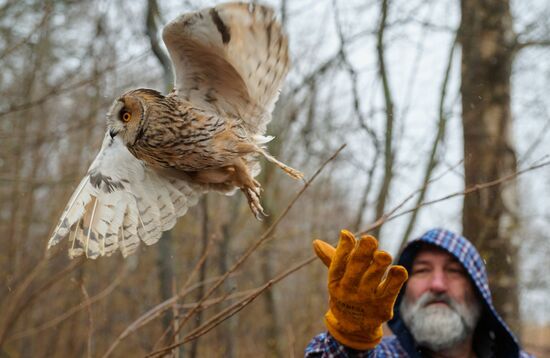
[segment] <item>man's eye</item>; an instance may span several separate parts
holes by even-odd
[[[460,275],[464,275],[465,273],[463,269],[461,268],[448,268],[447,271],[452,274]]]
[[[415,268],[417,269],[413,269],[413,274],[420,274],[427,273],[430,271],[426,268]]]

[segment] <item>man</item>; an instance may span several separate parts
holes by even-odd
[[[400,256],[397,265],[391,265],[391,255],[377,249],[377,240],[370,236],[363,236],[358,244],[350,232],[342,230],[337,248],[318,240],[314,242],[315,252],[329,268],[329,308],[324,320],[329,331],[315,337],[306,348],[305,357],[446,357],[451,358],[474,357],[531,357],[519,347],[517,340],[493,307],[485,266],[478,252],[468,240],[447,230],[433,229],[407,245]],[[382,324],[387,321],[394,335],[382,338]]]

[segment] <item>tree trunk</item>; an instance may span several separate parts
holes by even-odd
[[[267,356],[272,357],[282,357],[280,337],[280,326],[277,309],[275,294],[275,288],[271,288],[262,294],[262,299],[267,322],[265,327]],[[262,282],[267,282],[274,277],[274,272],[273,263],[274,259],[273,254],[275,247],[274,242],[267,242],[259,253],[261,258],[260,262]],[[276,192],[277,188],[271,188],[269,192],[266,189],[262,204],[265,210],[269,215],[262,220],[262,232],[267,231],[269,227],[273,224],[274,212],[272,205],[273,199],[278,196]],[[264,168],[263,177],[261,181],[265,186],[263,187],[269,187],[269,182],[273,182],[273,180],[275,166],[269,165]],[[273,146],[272,150],[277,156],[282,148]]]
[[[516,159],[510,136],[511,122],[510,79],[514,52],[515,38],[509,0],[461,0],[462,17],[460,39],[462,47],[462,82],[461,86],[464,138],[465,187],[469,187],[501,177],[516,170]],[[517,249],[512,240],[512,226],[517,221],[512,213],[506,208],[505,195],[514,194],[515,182],[504,188],[500,185],[465,196],[463,210],[463,234],[472,241],[486,261],[495,306],[515,332],[519,333],[519,318],[517,272]]]
[[[208,196],[204,195],[201,200],[202,221],[201,244],[200,258],[205,255],[208,247],[209,227],[210,225],[208,211]],[[199,302],[203,298],[205,289],[204,283],[206,278],[207,261],[204,261],[199,270],[199,282],[201,285],[197,288],[196,297],[196,302]],[[190,356],[191,358],[195,358],[198,356],[199,338],[197,338],[191,343]],[[194,328],[200,327],[203,322],[203,313],[201,308],[194,316]]]
[[[222,225],[221,229],[222,233],[222,238],[219,249],[220,255],[218,262],[219,274],[222,275],[226,273],[230,268],[229,260],[230,254],[230,243],[238,216],[240,203],[240,197],[236,196],[231,199],[230,210],[230,219]],[[233,358],[237,356],[234,342],[237,341],[237,337],[235,333],[238,332],[238,315],[235,315],[226,321],[224,328],[218,330],[221,336],[220,339],[220,344],[224,347],[223,354],[223,358]],[[223,285],[224,292],[230,292],[234,283],[232,279],[228,278]]]
[[[394,106],[392,93],[390,87],[387,68],[385,60],[385,53],[384,38],[387,20],[389,4],[389,0],[382,0],[381,7],[380,22],[377,34],[377,51],[379,75],[382,82],[385,105],[385,113],[386,121],[385,125],[384,154],[384,174],[377,198],[376,207],[376,213],[375,220],[381,218],[384,214],[392,180],[393,180],[393,169],[395,154],[393,143],[394,113]],[[381,225],[372,230],[372,235],[380,239]]]

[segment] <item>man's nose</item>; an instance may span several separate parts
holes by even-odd
[[[433,275],[430,284],[430,290],[433,292],[439,293],[446,292],[448,288],[448,285],[446,276],[443,272],[439,272],[435,271]]]

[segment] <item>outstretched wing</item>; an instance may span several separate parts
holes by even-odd
[[[192,13],[182,15],[166,25],[163,31],[163,39],[168,49],[174,66],[176,81],[175,88],[177,95],[199,106],[224,114],[241,118],[250,132],[254,134],[263,134],[289,67],[288,48],[288,41],[282,30],[280,23],[276,21],[273,10],[268,7],[255,4],[227,3]]]
[[[84,255],[90,258],[111,254],[119,249],[124,257],[135,251],[141,241],[148,245],[154,244],[160,237],[162,232],[171,229],[175,224],[178,217],[184,215],[189,207],[197,203],[201,191],[184,180],[161,176],[132,155],[118,137],[112,138],[106,134],[100,151],[87,173],[73,194],[48,244],[48,248],[58,243],[68,235],[70,240],[69,257]]]

